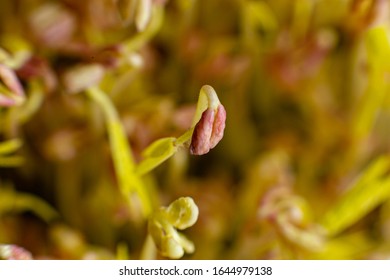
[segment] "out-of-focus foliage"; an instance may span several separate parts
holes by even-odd
[[[0,245],[0,258],[30,258],[29,250],[34,258],[77,259],[120,259],[177,258],[200,259],[385,259],[390,257],[390,111],[389,87],[390,55],[390,0],[68,0],[0,0]],[[216,112],[226,107],[226,126],[223,140],[205,156],[195,156],[211,148],[219,126]],[[182,227],[179,223],[189,212],[191,223]]]

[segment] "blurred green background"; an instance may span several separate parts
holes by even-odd
[[[34,258],[87,259],[143,258],[147,245],[147,216],[142,214],[142,199],[129,206],[118,183],[118,166],[113,161],[112,136],[106,126],[104,110],[85,93],[85,89],[96,86],[103,91],[115,108],[136,164],[143,159],[142,151],[156,140],[165,137],[178,137],[190,128],[200,88],[207,83],[214,88],[227,112],[225,135],[221,142],[205,156],[193,156],[182,146],[166,161],[147,174],[138,178],[146,188],[154,209],[168,205],[178,197],[191,196],[199,208],[199,218],[195,225],[183,232],[195,243],[195,253],[185,255],[184,259],[386,259],[390,257],[390,100],[389,96],[390,44],[390,2],[385,0],[86,0],[6,0],[0,2],[0,141],[0,243],[18,245],[30,251]],[[117,155],[127,152],[118,148]],[[165,258],[159,253],[152,258]]]

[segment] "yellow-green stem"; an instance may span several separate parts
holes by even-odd
[[[132,199],[135,194],[141,204],[142,216],[146,219],[152,211],[152,203],[149,195],[147,192],[142,180],[135,172],[135,164],[130,146],[128,142],[124,129],[117,113],[111,101],[103,91],[96,87],[92,87],[87,90],[88,96],[98,104],[102,109],[106,119],[106,122],[114,165],[115,170],[119,184],[119,188],[127,201],[132,204],[130,206],[134,209],[133,201]]]

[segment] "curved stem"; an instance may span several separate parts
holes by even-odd
[[[156,164],[151,164],[150,159],[146,157],[136,168],[136,173],[139,175],[143,175],[149,172],[160,164],[168,159],[176,153],[178,147],[184,146],[191,141],[192,136],[196,125],[199,121],[204,111],[208,109],[217,110],[221,104],[217,95],[215,91],[212,87],[208,85],[204,85],[201,89],[199,95],[196,111],[193,119],[193,123],[191,128],[189,129],[182,135],[173,141],[175,148],[170,151],[164,150],[164,156],[162,160],[161,157],[157,157]],[[145,151],[151,148],[162,139],[159,139],[147,147]],[[168,145],[164,148],[168,150]]]
[[[106,118],[108,133],[115,171],[118,179],[121,192],[128,201],[130,206],[134,208],[136,203],[131,199],[135,197],[140,201],[143,217],[147,218],[153,210],[152,202],[150,196],[147,192],[143,182],[139,176],[135,173],[135,163],[125,132],[118,115],[111,101],[105,93],[95,86],[87,90],[87,93],[91,99],[97,103],[101,108]],[[132,209],[136,211],[138,209]]]

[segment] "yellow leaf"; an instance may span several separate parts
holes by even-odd
[[[164,138],[158,140],[154,142],[143,152],[144,160],[140,162],[137,168],[136,172],[140,175],[145,174],[153,169],[169,158],[176,153],[177,147],[175,146],[176,138],[172,137]]]

